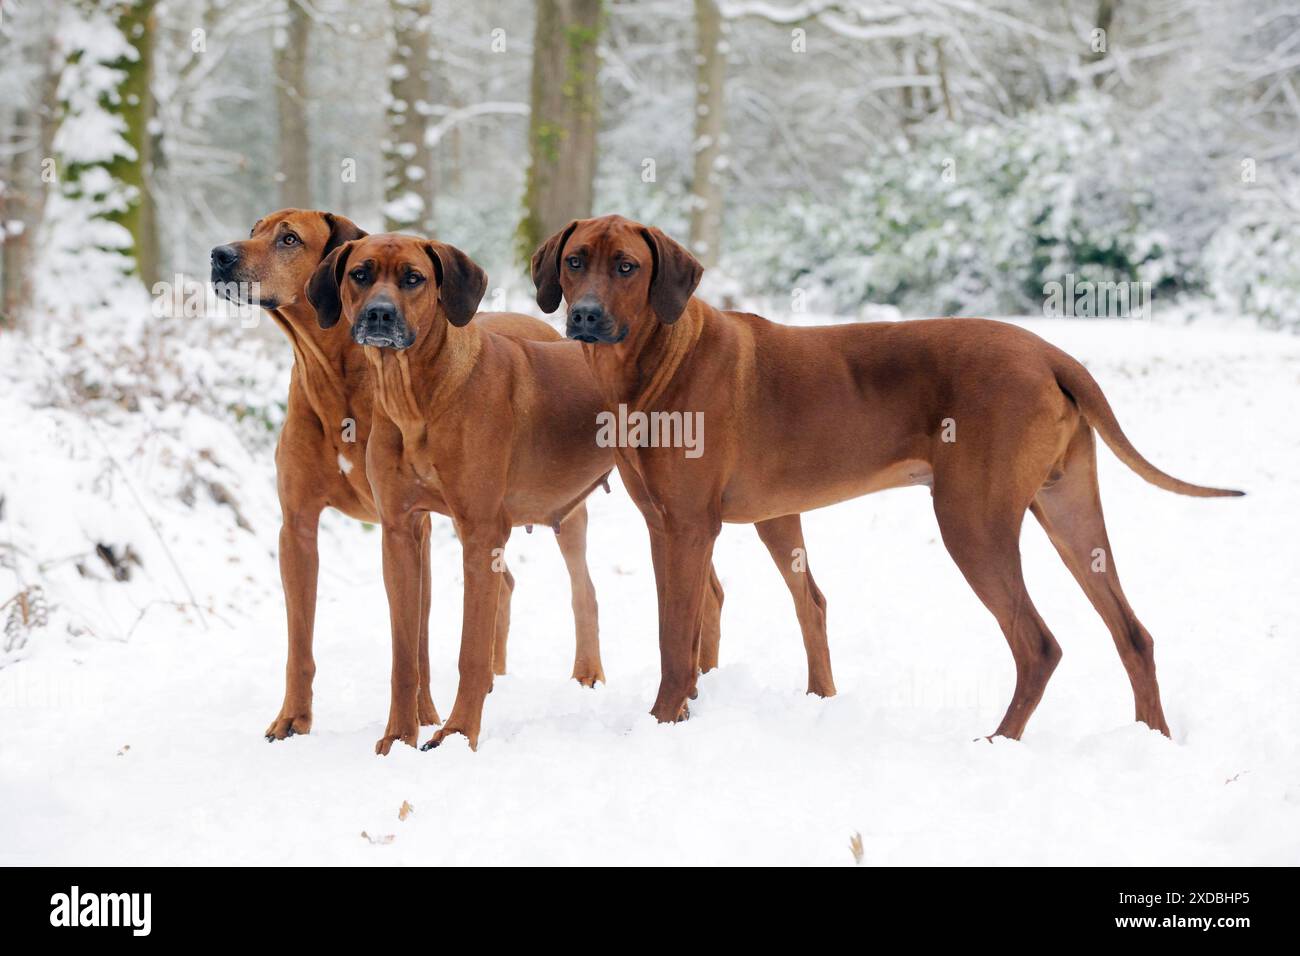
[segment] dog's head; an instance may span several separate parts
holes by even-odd
[[[659,230],[616,216],[574,221],[541,245],[532,258],[532,275],[537,291],[537,302],[545,313],[555,312],[562,299],[569,305],[566,327],[567,337],[589,343],[618,344],[645,322],[672,324],[680,318],[702,276],[703,267],[686,249]]]
[[[284,209],[265,216],[254,224],[248,239],[217,246],[211,250],[211,282],[222,296],[237,304],[259,305],[268,309],[276,309],[297,302],[318,264],[332,251],[344,243],[368,235],[349,219],[327,212],[308,210]]]
[[[307,294],[322,328],[332,328],[343,315],[351,326],[351,337],[359,344],[401,350],[411,347],[421,336],[430,332],[440,313],[452,326],[463,327],[473,318],[487,286],[487,274],[462,251],[444,243],[407,235],[377,234],[343,243],[322,261],[307,284]]]

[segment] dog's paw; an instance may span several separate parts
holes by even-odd
[[[375,751],[377,755],[388,755],[394,743],[401,742],[413,747],[417,745],[418,728],[412,728],[409,732],[401,733],[388,732],[375,744]]]
[[[390,714],[384,736],[375,744],[375,751],[377,755],[388,755],[394,743],[401,742],[413,747],[417,745],[419,725],[415,707],[410,709],[408,713],[406,708],[402,708],[402,713],[398,715]]]
[[[584,662],[577,662],[574,667],[572,678],[585,687],[594,688],[597,682],[606,683],[606,679],[602,667],[598,662],[594,665]]]
[[[689,699],[689,691],[687,697],[683,698],[680,704],[674,707],[657,702],[651,713],[659,723],[676,723],[685,721],[690,718]]]
[[[270,742],[282,740],[297,734],[309,734],[312,723],[312,717],[309,711],[307,714],[286,715],[283,711],[267,729],[265,733],[266,740]]]
[[[448,736],[459,734],[466,737],[471,751],[477,751],[478,735],[477,730],[472,731],[464,729],[450,722],[438,731],[424,744],[420,748],[423,752],[436,748],[444,742]]]

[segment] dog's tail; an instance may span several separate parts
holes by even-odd
[[[1183,495],[1198,497],[1228,497],[1245,495],[1243,491],[1201,486],[1180,480],[1160,470],[1139,453],[1123,432],[1100,386],[1083,365],[1062,351],[1052,347],[1051,363],[1058,385],[1075,403],[1088,423],[1092,426],[1119,459],[1146,481],[1160,488]]]

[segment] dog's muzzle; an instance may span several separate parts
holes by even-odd
[[[239,260],[239,252],[231,245],[221,245],[213,248],[210,254],[210,282],[219,296],[241,305],[238,283],[235,273]]]
[[[367,304],[353,323],[352,339],[359,344],[398,350],[406,349],[415,342],[415,334],[407,325],[395,304],[385,300],[377,300]]]
[[[602,306],[593,299],[585,297],[572,305],[567,316],[566,333],[568,338],[587,343],[616,344],[622,341],[628,333],[627,325],[619,331],[616,320],[607,314]]]
[[[210,256],[211,265],[210,283],[216,295],[236,305],[243,306],[260,306],[267,309],[277,309],[280,303],[274,298],[259,297],[257,283],[249,281],[241,268],[241,259],[239,250],[234,245],[222,245],[212,249]]]

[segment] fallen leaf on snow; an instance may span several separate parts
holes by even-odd
[[[849,847],[854,858],[855,864],[859,865],[863,862],[864,850],[863,841],[860,832],[855,832],[850,839]]]
[[[415,809],[409,802],[404,800],[399,810],[398,814],[399,820],[404,821]]]

